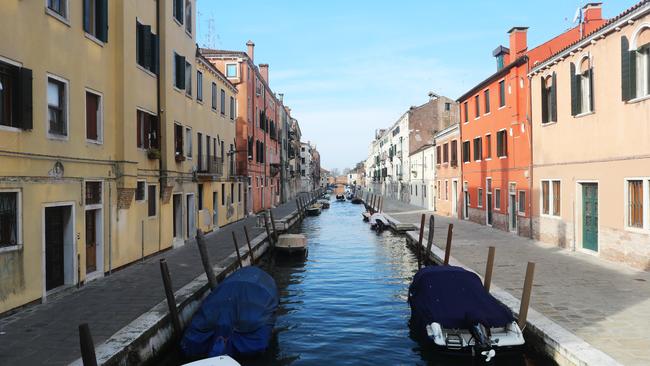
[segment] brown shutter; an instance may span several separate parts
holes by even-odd
[[[570,74],[571,96],[571,115],[575,116],[580,113],[580,85],[579,78],[576,74],[576,67],[574,63],[570,63]]]
[[[546,90],[546,80],[544,77],[540,77],[541,100],[542,114],[542,123],[546,123],[549,122],[548,109],[548,98]],[[498,141],[497,139],[497,143],[498,145]]]
[[[33,74],[31,69],[23,68],[18,68],[17,88],[15,96],[17,103],[13,104],[16,106],[15,111],[17,115],[15,122],[17,122],[19,128],[26,130],[31,130],[33,127],[33,88],[32,84]]]
[[[551,96],[550,100],[551,104],[551,117],[550,115],[551,120],[556,122],[557,120],[557,77],[555,72],[554,71],[552,75]]]
[[[97,96],[91,93],[86,92],[86,131],[87,135],[86,138],[90,140],[97,140],[98,137],[97,114],[98,105],[97,100]]]

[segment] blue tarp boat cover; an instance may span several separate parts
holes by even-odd
[[[487,327],[501,327],[512,322],[514,318],[512,312],[500,303],[486,291],[479,277],[474,273],[457,266],[428,266],[417,272],[409,288],[409,302],[413,324],[418,331],[424,331],[427,325],[437,321],[443,328],[462,328],[467,329],[476,324],[480,323]]]
[[[277,287],[272,277],[258,267],[250,266],[238,270],[229,276],[210,293],[205,299],[186,330],[180,344],[183,352],[187,357],[212,357],[226,354],[233,357],[249,355],[265,351],[268,346],[275,320],[275,312],[278,306],[279,298]]]

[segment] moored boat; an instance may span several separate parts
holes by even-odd
[[[281,252],[289,254],[300,253],[304,253],[307,249],[307,241],[305,236],[301,234],[283,234],[278,237],[278,241],[275,245],[275,249]]]
[[[306,209],[306,214],[309,216],[317,216],[321,214],[321,205],[319,204],[313,204]]]
[[[215,356],[217,357],[212,357],[200,360],[185,364],[182,366],[242,366],[236,361],[228,356]]]
[[[316,202],[319,204],[320,204],[322,209],[328,209],[330,206],[330,200],[328,199],[321,199]]]
[[[477,274],[455,266],[428,266],[418,271],[409,288],[408,300],[411,310],[411,324],[416,334],[439,351],[447,353],[467,353],[480,358],[485,362],[489,362],[496,354],[516,352],[520,352],[524,341],[523,333],[517,324],[511,311],[488,293]]]
[[[345,195],[341,194],[337,194],[336,197],[337,201],[344,201],[346,200]]]
[[[355,204],[359,204],[363,203],[362,199],[358,197],[354,197],[353,199],[352,197],[351,203]]]
[[[379,213],[375,213],[370,216],[369,219],[371,229],[380,232],[384,230],[385,228],[389,227],[389,223],[390,224],[388,220],[383,214]]]

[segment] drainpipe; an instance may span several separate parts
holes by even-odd
[[[528,205],[530,221],[530,232],[529,237],[533,240],[533,214],[532,210],[533,192],[533,152],[534,154],[533,145],[532,110],[532,79],[529,78],[528,93],[528,113],[526,117],[526,120],[528,124],[529,144],[530,149],[529,174],[528,182],[529,184]],[[530,70],[530,61],[531,60],[527,59],[527,74]]]
[[[162,74],[160,64],[164,58],[160,57],[161,50],[165,48],[159,46],[158,54],[158,60],[159,64],[157,68],[158,70],[157,81],[156,85],[157,91],[157,116],[159,125],[159,129],[157,138],[159,146],[161,152],[159,162],[158,160],[159,170],[159,195],[160,197],[158,221],[159,225],[159,235],[158,239],[159,245],[159,251],[161,250],[162,232],[162,211],[160,208],[162,205],[163,189],[166,179],[163,178],[163,157],[162,150],[163,145],[162,130],[163,132],[162,123],[163,123],[161,105],[161,76]],[[161,23],[161,9],[160,0],[156,0],[156,30],[159,41],[159,45],[165,45],[162,41]]]

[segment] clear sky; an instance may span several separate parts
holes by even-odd
[[[411,106],[426,103],[429,90],[454,99],[497,70],[491,51],[501,44],[508,46],[508,30],[514,26],[528,26],[528,46],[534,46],[571,27],[576,9],[587,2],[572,0],[519,1],[507,0],[462,0],[450,1],[428,0],[269,0],[230,1],[198,0],[198,42],[200,46],[245,51],[247,39],[255,42],[255,64],[269,63],[270,87],[277,93],[284,93],[286,105],[292,108],[292,115],[299,120],[304,140],[315,143],[321,154],[322,166],[329,169],[350,167],[366,158],[369,144],[376,129],[389,126]],[[605,0],[603,6],[603,16],[612,17],[635,4],[635,0]]]

